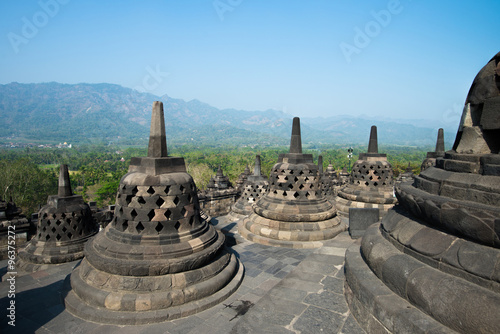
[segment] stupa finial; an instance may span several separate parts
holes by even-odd
[[[159,101],[155,101],[153,104],[149,142],[148,151],[148,157],[153,158],[168,157],[165,129],[164,112],[163,107],[163,103]]]
[[[443,156],[445,151],[444,138],[444,132],[443,128],[440,128],[438,131],[438,135],[437,139],[435,152],[438,153],[439,156]]]
[[[68,167],[66,164],[62,164],[60,167],[59,179],[58,184],[58,197],[68,197],[73,195],[70,182],[69,176]]]
[[[256,155],[255,159],[254,176],[260,176],[261,174],[261,164],[260,155]]]
[[[292,132],[290,144],[290,152],[288,153],[297,153],[301,154],[302,152],[301,136],[300,123],[300,118],[298,117],[294,117],[293,119]]]
[[[377,131],[377,127],[372,125],[370,135],[368,148],[368,152],[366,153],[373,153],[377,154],[378,152],[378,146]]]

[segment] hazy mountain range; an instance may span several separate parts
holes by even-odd
[[[28,84],[13,83],[0,85],[0,142],[19,141],[48,142],[146,144],[149,131],[152,102],[158,100],[164,102],[167,140],[176,145],[187,143],[214,145],[230,144],[247,145],[285,145],[289,142],[292,116],[276,110],[250,111],[230,109],[221,110],[197,100],[185,101],[164,95],[160,97],[147,93],[143,93],[114,84],[64,84],[52,82],[50,83]],[[431,146],[435,145],[438,127],[443,126],[434,122],[419,120],[380,120],[368,117],[353,117],[346,115],[338,115],[325,118],[301,118],[303,145],[326,144],[367,144],[371,125],[377,125],[379,144]],[[445,138],[448,148],[454,140],[456,125],[451,129],[445,128]]]

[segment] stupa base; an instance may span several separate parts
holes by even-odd
[[[238,226],[238,230],[241,236],[248,240],[265,245],[300,249],[305,248],[317,248],[322,247],[324,242],[333,238],[340,233],[347,230],[347,226],[338,217],[334,217],[327,220],[315,222],[291,222],[275,221],[253,214],[251,216],[239,221]]]

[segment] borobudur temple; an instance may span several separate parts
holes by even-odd
[[[237,289],[243,277],[243,267],[235,256],[225,248],[223,234],[215,230],[209,222],[201,218],[195,183],[187,172],[183,158],[167,156],[163,103],[154,101],[147,157],[131,159],[128,173],[120,181],[113,221],[85,246],[85,258],[71,274],[71,289],[65,299],[65,305],[70,312],[86,320],[123,325],[160,322],[190,315],[218,304]]]
[[[378,208],[380,217],[384,216],[387,212],[397,201],[393,193],[393,173],[391,164],[387,160],[387,156],[378,152],[378,148],[377,127],[372,125],[369,139],[368,152],[359,154],[359,158],[354,164],[351,172],[349,184],[342,189],[340,189],[336,198],[336,205],[340,216],[345,217],[349,217],[349,208]]]
[[[74,195],[71,188],[68,170],[68,166],[63,164],[60,168],[58,190],[58,195],[52,195],[48,197],[47,204],[39,210],[38,217],[37,229],[36,233],[29,243],[22,249],[19,252],[18,270],[26,272],[32,272],[40,269],[50,264],[55,264],[69,262],[82,258],[84,255],[84,245],[91,237],[97,233],[98,227],[92,215],[89,205],[85,203],[81,195]]]
[[[337,216],[336,207],[326,199],[322,194],[319,182],[318,165],[314,163],[311,154],[302,154],[302,147],[299,117],[294,117],[293,122],[289,154],[279,154],[278,161],[272,168],[269,179],[269,190],[253,207],[254,212],[250,216],[239,221],[238,226],[239,233],[248,240],[268,245],[295,248],[310,248],[321,247],[324,241],[332,238],[347,228]]]
[[[444,153],[444,157],[436,159],[436,166],[429,167],[416,177],[413,184],[402,183],[395,188],[400,204],[391,210],[380,223],[372,225],[362,238],[361,245],[352,245],[346,252],[345,272],[346,276],[345,294],[351,310],[361,325],[369,332],[450,333],[499,333],[500,327],[500,85],[500,52],[477,74],[469,92],[453,149]]]

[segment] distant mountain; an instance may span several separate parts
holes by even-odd
[[[247,111],[232,109],[221,110],[197,100],[186,101],[172,98],[166,95],[160,97],[147,93],[143,93],[114,84],[63,84],[53,82],[36,84],[23,84],[15,83],[0,85],[0,142],[14,141],[92,143],[147,144],[152,102],[158,100],[164,103],[167,138],[169,142],[178,145],[186,143],[213,145],[229,144],[246,145],[286,145],[289,140],[292,116],[276,110],[258,111]],[[302,136],[304,145],[329,144],[367,144],[370,126],[374,124],[378,126],[379,143],[384,144],[431,146],[435,144],[437,130],[430,127],[417,127],[400,120],[375,122],[369,119],[346,116],[334,116],[326,118],[302,118]],[[445,129],[446,141],[451,144],[455,134]]]

